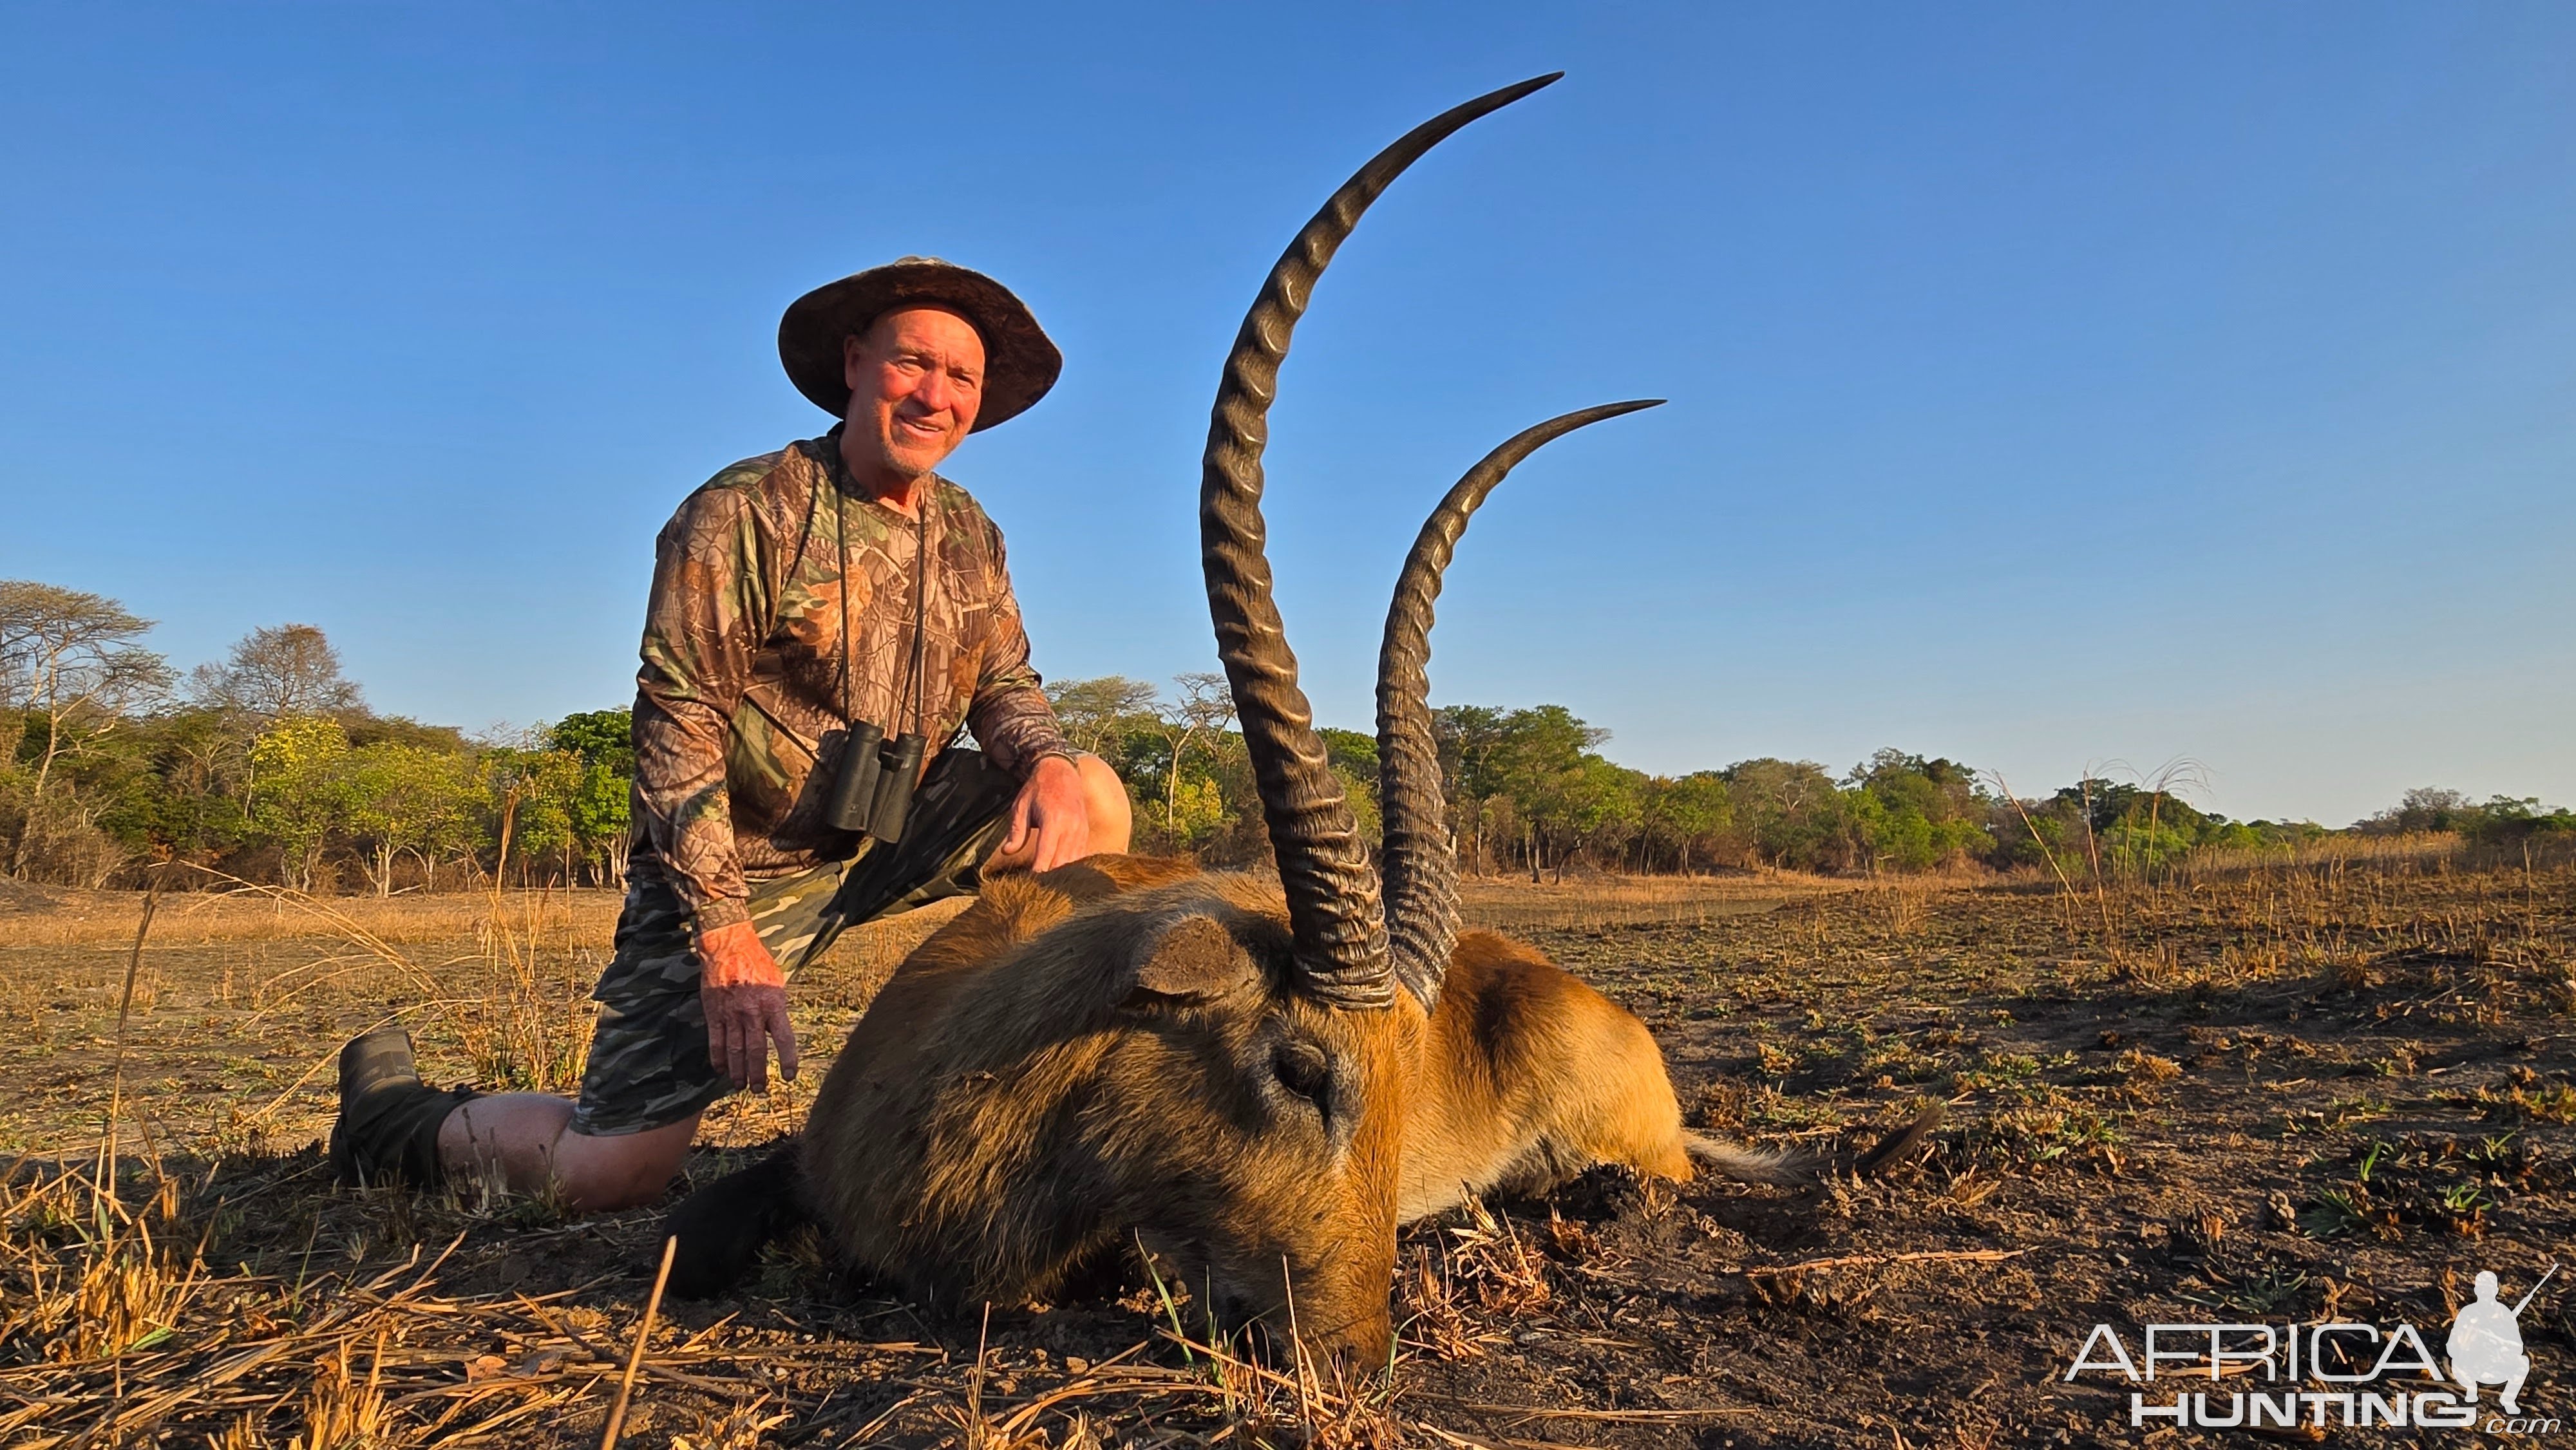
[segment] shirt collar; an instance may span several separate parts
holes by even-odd
[[[845,496],[882,510],[890,516],[901,519],[906,517],[883,502],[873,491],[862,488],[849,473],[840,447],[846,424],[835,424],[825,435],[801,441],[797,446],[822,468],[831,485]],[[926,497],[944,492],[949,486],[943,477],[934,472],[927,476]]]

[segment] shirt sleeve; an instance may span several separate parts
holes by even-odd
[[[651,844],[701,933],[748,919],[747,888],[735,839],[726,780],[726,751],[731,719],[749,679],[759,622],[767,616],[759,539],[750,503],[738,489],[710,487],[691,496],[657,538],[655,568],[641,648],[634,722],[636,796]]]
[[[1029,662],[1030,646],[1009,580],[1000,530],[987,519],[981,521],[988,537],[992,600],[981,673],[968,712],[968,722],[977,740],[995,763],[1023,779],[1046,755],[1070,752],[1070,746],[1041,687],[1041,678]]]

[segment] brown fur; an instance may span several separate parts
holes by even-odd
[[[1402,993],[1388,1012],[1333,1011],[1290,989],[1285,911],[1275,884],[1150,858],[1099,857],[1037,877],[1004,876],[907,959],[853,1031],[808,1116],[803,1163],[809,1203],[848,1260],[953,1304],[1046,1297],[1077,1263],[1135,1237],[1223,1310],[1296,1325],[1311,1340],[1380,1357],[1392,1332],[1386,1305],[1397,1225],[1455,1204],[1468,1192],[1542,1189],[1596,1163],[1623,1163],[1648,1176],[1687,1180],[1699,1141],[1686,1133],[1656,1045],[1641,1022],[1529,948],[1481,931],[1462,938],[1432,1015]],[[1291,1057],[1327,1075],[1312,1101],[1288,1087]],[[1748,1154],[1721,1166],[1767,1165]]]
[[[1408,1222],[1489,1192],[1534,1193],[1553,1187],[1599,1163],[1625,1164],[1644,1176],[1686,1181],[1694,1175],[1690,1142],[1657,1045],[1641,1021],[1528,946],[1486,931],[1460,936],[1430,1024],[1428,1047],[1416,1066],[1399,1197],[1401,1218]]]

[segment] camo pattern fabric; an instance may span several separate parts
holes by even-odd
[[[757,885],[853,855],[859,838],[828,826],[825,806],[850,718],[880,725],[887,740],[916,728],[926,739],[924,771],[965,727],[998,767],[1021,779],[1040,757],[1069,749],[1041,687],[1009,581],[1001,534],[963,488],[930,478],[918,525],[854,485],[841,462],[838,429],[725,469],[691,495],[660,534],[634,707],[636,856],[654,858],[700,932],[747,919]],[[912,681],[915,558],[923,546],[931,562],[923,605],[922,680]],[[844,615],[851,621],[847,701],[843,693]]]
[[[657,862],[637,860],[615,936],[614,955],[592,996],[600,1005],[572,1129],[587,1136],[622,1136],[681,1122],[736,1089],[712,1066],[699,990],[702,965],[695,950],[690,913]],[[747,916],[791,980],[848,928],[978,889],[980,864],[1006,834],[1017,782],[975,749],[945,751],[916,794],[903,838],[892,846],[872,841],[855,861],[830,863],[757,883],[746,904]]]

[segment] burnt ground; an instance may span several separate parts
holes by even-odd
[[[2128,1428],[2128,1386],[2107,1372],[2061,1378],[2092,1324],[2110,1323],[2137,1354],[2142,1324],[2343,1320],[2417,1326],[2435,1348],[2478,1268],[2497,1271],[2510,1301],[2537,1280],[2576,1223],[2576,871],[2457,873],[2439,856],[2278,871],[2100,895],[2008,886],[1824,890],[1812,883],[1484,890],[1476,906],[1643,1016],[1658,1035],[1694,1126],[1842,1164],[1935,1101],[1948,1112],[1926,1158],[1881,1177],[1794,1191],[1699,1182],[1675,1191],[1600,1172],[1542,1202],[1497,1203],[1408,1233],[1396,1296],[1406,1340],[1390,1381],[1337,1386],[1212,1361],[1184,1292],[1168,1302],[1141,1269],[1065,1303],[960,1314],[889,1298],[790,1244],[735,1298],[662,1306],[623,1436],[627,1445],[1378,1443],[1449,1445],[1961,1446],[2167,1442],[2232,1433]],[[580,995],[605,943],[605,902],[492,908],[466,936],[434,914],[321,938],[283,916],[268,935],[157,928],[113,1080],[131,897],[0,901],[10,994],[0,998],[0,1150],[22,1159],[0,1195],[0,1443],[596,1443],[650,1286],[656,1213],[568,1221],[545,1205],[464,1195],[425,1201],[331,1189],[311,1141],[327,1112],[327,1069],[296,1085],[343,1035],[432,987],[463,1005],[420,1015],[425,1052],[451,1075],[559,1087],[579,1045]],[[2561,1276],[2520,1317],[2534,1369],[2523,1414],[2575,1418],[2576,1321]],[[847,946],[797,994],[807,1036],[832,1041],[907,939],[891,933]],[[804,1089],[726,1106],[690,1174],[710,1178],[794,1123]],[[132,1101],[114,1205],[91,1184],[109,1094]],[[2553,1439],[2504,1433],[2332,1428],[2316,1438],[2355,1444]]]

